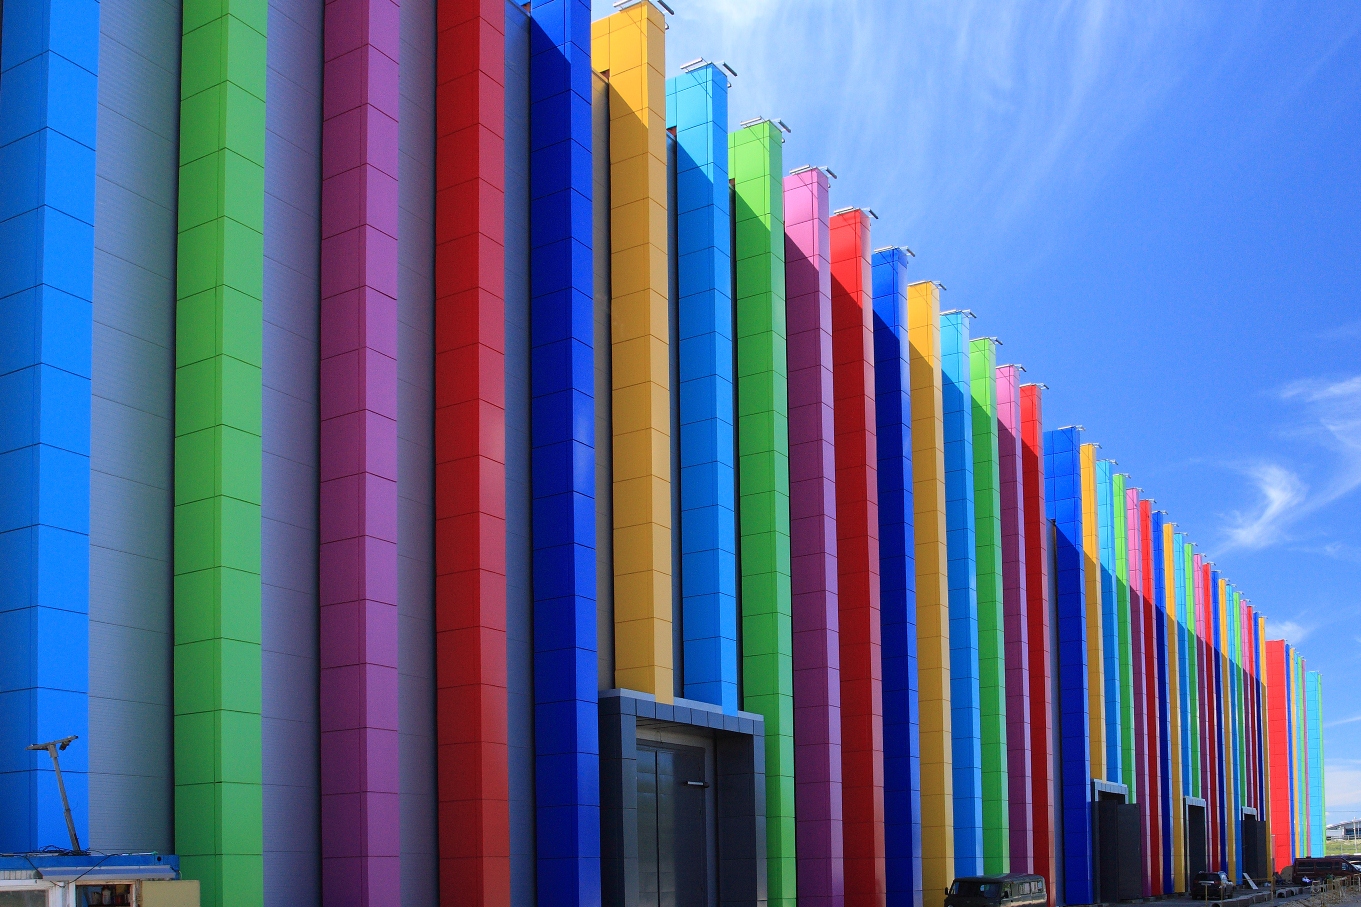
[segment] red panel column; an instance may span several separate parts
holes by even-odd
[[[1266,668],[1268,747],[1270,786],[1269,832],[1271,836],[1276,869],[1280,870],[1292,862],[1291,854],[1290,749],[1288,713],[1290,708],[1287,684],[1287,658],[1284,640],[1268,640],[1266,644]]]
[[[1050,582],[1049,575],[1049,523],[1046,514],[1042,404],[1043,385],[1029,384],[1020,386],[1021,414],[1021,457],[1023,493],[1029,676],[1033,871],[1044,877],[1052,905],[1056,883],[1055,810],[1056,756],[1053,744],[1056,690],[1051,670]]]
[[[882,694],[877,453],[869,215],[861,209],[839,212],[830,219],[836,493],[839,596],[844,842],[847,906],[880,907],[885,903]]]
[[[507,735],[504,378],[504,4],[498,0],[439,0],[437,14],[435,261],[435,590],[440,875],[441,905],[509,905],[508,756]]]

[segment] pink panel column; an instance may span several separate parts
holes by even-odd
[[[843,822],[834,411],[828,178],[821,170],[804,168],[784,180],[788,372],[795,763],[795,800],[798,897],[801,907],[842,907],[844,900]]]
[[[1030,650],[1026,571],[1026,547],[1022,463],[1022,415],[1019,382],[1020,366],[1003,364],[996,369],[996,386],[1000,480],[1003,568],[1004,641],[1009,807],[1008,811],[1011,872],[1034,873],[1032,786]]]
[[[322,177],[320,427],[320,673],[323,902],[334,907],[400,905],[397,633],[397,239],[399,6],[391,0],[329,0],[325,9]]]
[[[1150,642],[1145,638],[1145,616],[1144,549],[1147,543],[1143,535],[1138,490],[1131,487],[1125,493],[1127,554],[1133,679],[1135,773],[1142,839],[1145,843],[1143,850],[1143,893],[1145,897],[1152,895],[1152,823],[1147,726],[1147,702],[1145,678],[1145,652]]]

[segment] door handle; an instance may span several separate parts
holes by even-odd
[[[685,782],[687,786],[703,788],[708,788],[709,786],[707,782],[701,781],[688,781]]]

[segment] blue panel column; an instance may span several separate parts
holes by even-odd
[[[916,623],[916,582],[910,394],[907,251],[895,248],[872,253],[878,501],[880,556],[885,835],[887,907],[918,907],[922,906],[920,763]]]
[[[687,69],[667,82],[667,127],[675,130],[679,363],[681,591],[684,697],[720,705],[728,713],[738,709],[736,501],[733,368],[734,315],[732,301],[730,189],[728,180],[727,75],[717,66],[707,63]]]
[[[600,903],[600,813],[597,684],[595,460],[591,67],[590,62],[590,4],[585,0],[541,0],[532,4],[530,75],[531,434],[533,530],[535,777],[538,903],[542,905],[588,905]]]
[[[956,875],[978,875],[984,872],[981,753],[981,718],[978,611],[977,601],[971,393],[968,320],[974,316],[966,310],[954,310],[941,314],[941,360],[943,401],[949,601],[954,817]]]
[[[1046,506],[1054,531],[1053,562],[1056,600],[1059,674],[1060,760],[1063,848],[1064,904],[1088,904],[1094,900],[1091,782],[1088,718],[1088,676],[1086,634],[1080,451],[1082,430],[1074,426],[1045,432]]]
[[[32,0],[6,5],[0,58],[0,367],[0,643],[0,852],[31,851],[49,845],[70,846],[49,754],[27,751],[26,745],[76,735],[81,738],[62,755],[64,781],[82,844],[88,844],[88,648],[91,343],[99,4],[93,0]]]

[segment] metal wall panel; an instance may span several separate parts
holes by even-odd
[[[401,11],[399,142],[398,413],[399,725],[401,813],[402,903],[424,907],[438,902],[435,742],[433,484],[434,285],[433,280],[434,182],[435,0],[406,0]]]
[[[530,318],[529,255],[529,15],[513,0],[506,0],[505,167],[505,422],[508,735],[509,742],[510,898],[513,907],[533,907],[535,883],[534,805],[533,612],[530,459],[530,377],[529,370]]]
[[[90,745],[90,848],[100,851],[173,850],[172,653],[172,507],[175,242],[179,100],[180,8],[164,0],[109,0],[101,5],[99,102],[96,169],[91,430]]]
[[[263,317],[262,478],[262,730],[265,905],[288,907],[320,903],[319,775],[318,771],[317,516],[319,249],[322,36],[322,1],[270,2],[266,117]]]

